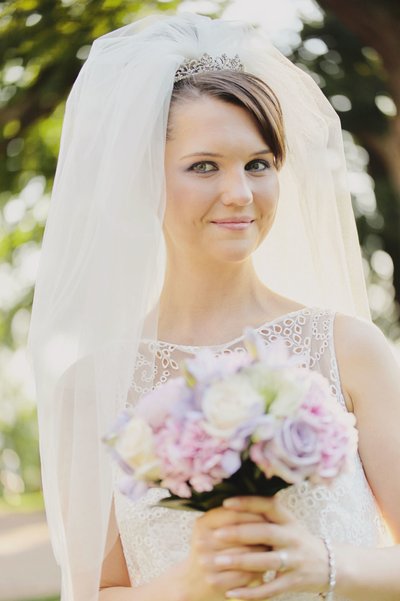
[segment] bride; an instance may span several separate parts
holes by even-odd
[[[340,130],[336,116],[312,80],[271,48],[264,33],[244,25],[184,14],[178,17],[147,18],[97,40],[68,100],[59,160],[35,297],[30,339],[36,373],[44,495],[54,552],[62,570],[62,601],[110,600],[219,601],[226,598],[310,601],[321,598],[354,601],[393,601],[400,598],[400,534],[398,444],[400,372],[383,335],[369,320],[356,232],[345,182]],[[167,493],[155,488],[135,503],[120,494],[107,456],[100,441],[119,409],[176,374],[181,360],[205,345],[218,353],[241,352],[245,326],[256,328],[267,345],[280,337],[303,364],[327,376],[339,404],[356,415],[360,448],[351,473],[343,475],[330,487],[298,484],[269,499],[256,496],[231,499],[203,515],[152,506]]]

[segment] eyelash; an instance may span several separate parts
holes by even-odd
[[[267,169],[257,170],[255,171],[261,173],[270,168],[271,166],[270,162],[265,160],[257,159],[255,160],[251,161],[245,166],[250,165],[256,163],[260,163],[264,165]],[[189,167],[188,171],[195,171],[196,173],[196,168],[200,165],[212,165],[216,168],[216,164],[212,162],[208,161],[201,161],[195,163]],[[204,171],[198,171],[197,173],[205,174],[208,173],[215,171],[215,168],[214,170]]]

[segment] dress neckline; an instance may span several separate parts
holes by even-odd
[[[213,350],[214,349],[218,350],[219,349],[227,348],[236,344],[244,339],[244,334],[243,334],[229,341],[212,345],[187,345],[170,342],[158,339],[156,342],[157,345],[164,346],[173,347],[174,349],[178,349],[186,351],[191,350],[200,350],[205,348]],[[314,308],[306,306],[281,315],[271,320],[266,321],[257,327],[252,328],[256,331],[259,332],[265,328],[291,317],[303,314],[310,315],[313,309]]]

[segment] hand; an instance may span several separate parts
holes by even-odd
[[[276,498],[269,498],[250,496],[226,500],[224,506],[233,510],[235,519],[231,520],[227,518],[225,524],[218,522],[217,529],[213,531],[213,537],[225,545],[225,550],[216,555],[210,552],[209,561],[218,566],[219,570],[213,577],[214,588],[225,593],[225,597],[246,600],[263,600],[281,594],[291,592],[319,592],[328,590],[328,563],[327,554],[323,541],[309,532]],[[272,570],[272,581],[263,582],[263,574]],[[247,581],[247,584],[231,587],[231,582]],[[248,583],[258,581],[258,586],[249,587]],[[262,517],[262,523],[256,523],[255,516]],[[241,522],[237,519],[240,514],[247,519]]]
[[[250,586],[254,582],[261,583],[262,581],[253,570],[231,569],[222,572],[217,557],[227,554],[231,556],[245,555],[251,552],[261,552],[266,550],[266,545],[227,544],[216,536],[218,529],[243,524],[263,524],[265,520],[264,516],[257,514],[253,515],[242,510],[238,512],[221,507],[207,512],[196,520],[193,530],[191,549],[188,559],[183,563],[183,587],[186,592],[183,597],[195,601],[221,601],[225,599],[224,592],[233,588]]]

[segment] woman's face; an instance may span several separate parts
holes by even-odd
[[[251,116],[244,108],[204,96],[174,106],[170,114],[171,138],[167,141],[165,160],[167,200],[164,222],[164,229],[168,250],[175,249],[189,257],[194,254],[206,259],[228,262],[243,261],[256,249],[268,233],[272,225],[277,207],[279,191],[278,178],[272,155]]]

